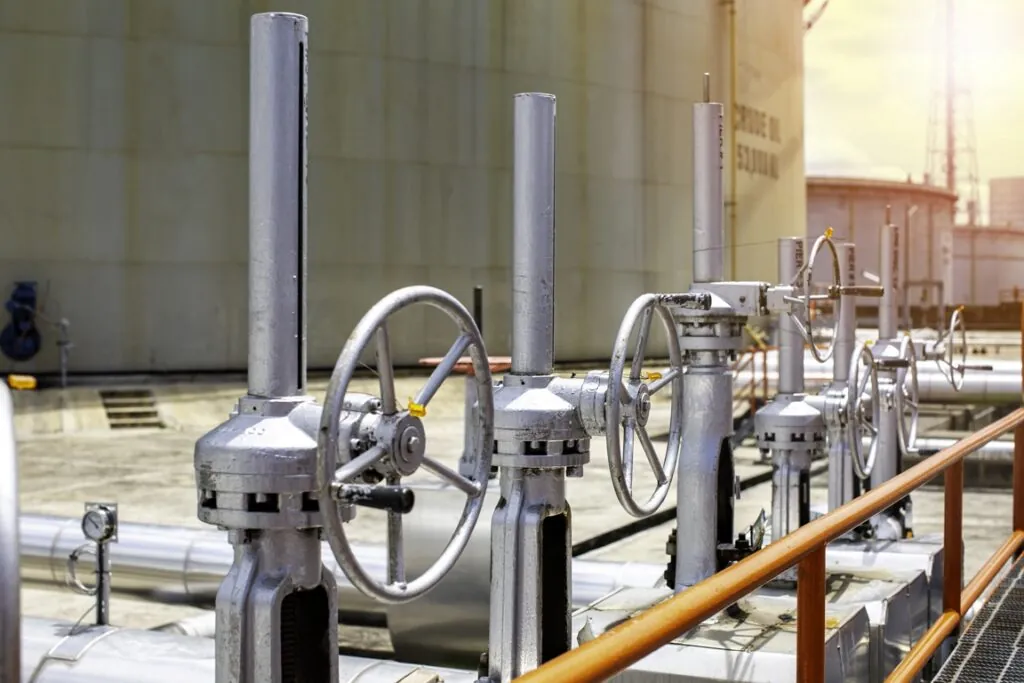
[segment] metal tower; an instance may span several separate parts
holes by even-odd
[[[954,219],[957,224],[976,225],[978,221],[979,201],[979,184],[971,92],[968,78],[956,70],[957,58],[955,28],[956,0],[944,0],[944,12],[936,12],[936,35],[945,35],[944,50],[936,50],[934,86],[929,113],[927,167],[928,176],[936,181],[942,178],[947,189],[956,192],[959,197],[954,209]]]

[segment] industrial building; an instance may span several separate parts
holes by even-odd
[[[994,178],[989,181],[989,223],[995,228],[1013,228],[1024,229],[1024,177],[1011,177],[1007,178]]]
[[[804,230],[805,206],[803,139],[803,0],[765,3],[758,0],[591,0],[468,2],[345,0],[326,2],[284,0],[272,9],[305,13],[310,18],[310,76],[320,85],[310,98],[309,229],[310,242],[309,361],[314,369],[332,366],[344,334],[381,292],[409,283],[430,283],[469,299],[474,285],[482,285],[494,352],[507,352],[511,143],[510,96],[528,89],[557,95],[561,136],[558,159],[559,305],[573,306],[587,325],[559,328],[556,357],[566,361],[602,357],[618,322],[613,313],[640,291],[672,290],[688,281],[691,207],[691,103],[702,96],[702,73],[710,72],[712,98],[737,108],[735,145],[724,148],[730,269],[754,278],[774,274],[774,257],[763,247],[778,236]],[[248,15],[271,7],[253,0],[14,3],[0,17],[0,45],[7,47],[7,83],[16,83],[20,98],[0,127],[0,205],[5,207],[0,283],[5,299],[17,280],[38,282],[38,301],[49,319],[70,321],[71,372],[241,371],[246,355]],[[444,350],[440,323],[422,318],[397,321],[394,353],[402,365]],[[44,327],[41,353],[9,370],[54,373],[59,366],[58,331]]]

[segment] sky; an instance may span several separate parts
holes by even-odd
[[[949,0],[831,0],[822,17],[805,36],[806,163],[808,175],[840,175],[905,180],[909,172],[918,182],[927,168],[928,125],[933,93],[945,74],[945,6]],[[956,62],[958,89],[969,88],[983,218],[987,207],[987,182],[990,177],[1024,176],[1024,0],[954,0]],[[964,144],[968,128],[958,125],[958,135]],[[814,0],[805,15],[821,2]],[[959,185],[961,194],[966,194],[966,185]],[[961,96],[959,107],[969,101]]]

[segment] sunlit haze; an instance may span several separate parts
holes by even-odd
[[[945,77],[945,0],[831,0],[826,11],[805,38],[807,173],[905,179],[909,172],[918,180],[927,168],[928,124],[933,92]],[[988,178],[1024,174],[1024,151],[1016,136],[1024,120],[1024,93],[1014,86],[1024,78],[1024,3],[1020,0],[956,0],[957,87],[969,87],[983,212],[986,206]],[[966,129],[958,124],[959,146],[967,145]],[[966,193],[966,165],[959,190]],[[956,102],[961,108],[968,100],[961,98]]]

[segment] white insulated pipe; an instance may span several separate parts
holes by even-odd
[[[165,632],[90,626],[77,628],[71,636],[72,623],[25,617],[21,623],[24,639],[20,653],[23,664],[19,680],[25,683],[194,683],[215,683],[215,642],[211,639]],[[429,675],[434,674],[446,683],[478,683],[477,672],[421,666],[401,662],[346,656],[339,656],[339,683],[397,683],[415,680],[437,680]]]
[[[17,453],[13,420],[13,400],[5,382],[0,387],[0,683],[17,683],[20,677],[21,628],[20,611],[19,525],[18,472]]]

